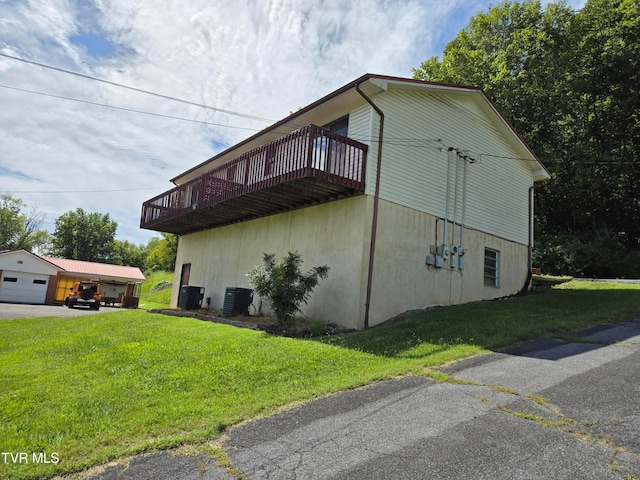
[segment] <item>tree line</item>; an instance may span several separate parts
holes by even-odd
[[[116,239],[117,222],[111,219],[109,214],[91,213],[79,208],[65,213],[55,220],[55,231],[51,234],[41,228],[46,216],[36,209],[27,210],[27,205],[20,199],[4,193],[0,198],[0,251],[21,249],[54,257],[140,267],[143,271],[172,271],[175,266],[178,239],[175,235],[164,234],[160,237],[154,237],[145,245],[136,245],[130,242]]]
[[[481,87],[552,174],[551,179],[536,187],[534,264],[549,273],[582,276],[640,276],[640,4],[637,0],[588,0],[582,9],[575,11],[560,0],[542,7],[539,1],[503,2],[475,15],[446,47],[442,59],[431,57],[414,70],[414,77],[423,80]]]

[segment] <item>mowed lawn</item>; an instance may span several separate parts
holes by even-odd
[[[39,478],[76,471],[134,453],[214,440],[224,428],[251,417],[273,413],[284,405],[403,374],[429,374],[429,368],[537,336],[586,327],[594,324],[629,320],[640,314],[640,286],[604,283],[572,282],[559,288],[517,298],[435,309],[391,324],[364,331],[312,340],[282,338],[255,331],[192,319],[151,314],[141,311],[121,311],[71,318],[46,317],[0,321],[0,451],[28,454],[28,463],[0,460],[0,479]],[[33,453],[40,454],[40,463],[33,463]],[[42,463],[43,458],[53,458],[58,463]]]

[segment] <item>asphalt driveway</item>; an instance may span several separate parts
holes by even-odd
[[[88,307],[78,307],[70,309],[62,305],[35,305],[7,303],[0,303],[0,319],[6,319],[30,317],[44,317],[48,316],[71,317],[91,314],[102,313],[117,310],[111,307],[102,307],[98,311],[89,309]]]
[[[411,376],[382,382],[361,389],[338,393],[228,431],[222,446],[235,469],[247,479],[479,479],[640,479],[640,320],[577,332],[562,338],[537,340],[502,352],[474,358],[440,369],[453,379],[440,384],[428,378]],[[87,477],[95,480],[122,479],[224,479],[235,478],[204,455],[193,457],[166,452],[135,457],[123,463],[109,466]]]

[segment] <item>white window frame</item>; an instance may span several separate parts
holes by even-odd
[[[500,252],[497,250],[489,248],[485,248],[484,257],[484,285],[497,288],[499,287],[500,269]]]

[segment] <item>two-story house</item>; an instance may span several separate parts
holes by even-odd
[[[209,308],[222,309],[226,287],[248,287],[246,272],[269,252],[281,257],[289,251],[299,251],[307,267],[329,265],[329,277],[318,285],[302,312],[307,316],[354,328],[373,326],[407,310],[496,298],[515,294],[528,286],[530,280],[534,183],[549,178],[549,173],[480,89],[367,74],[174,178],[174,188],[143,203],[141,227],[180,235],[172,303],[177,307],[181,284],[205,287]]]

